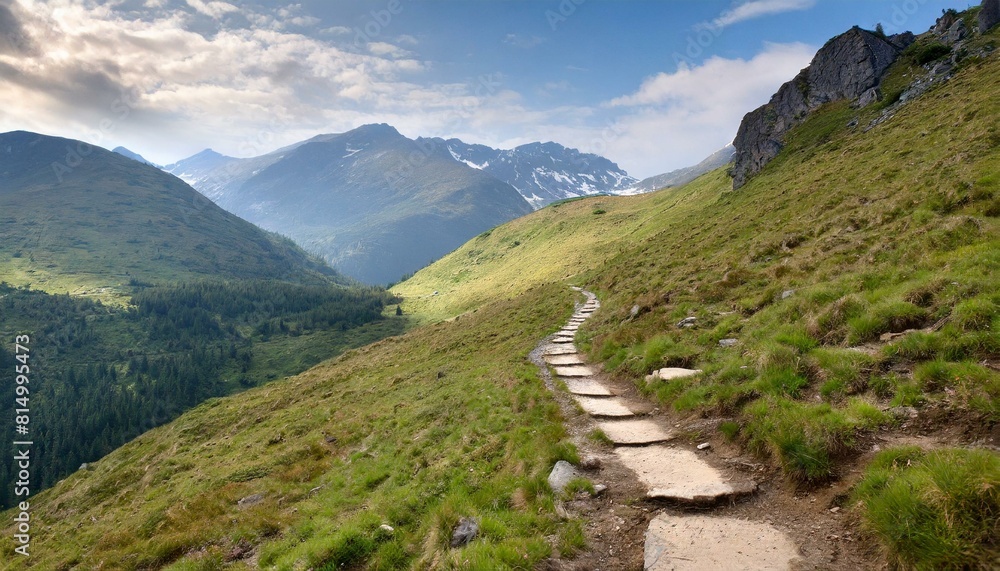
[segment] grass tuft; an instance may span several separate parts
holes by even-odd
[[[903,568],[940,569],[985,569],[993,567],[998,562],[1000,535],[1000,456],[985,450],[943,450],[927,452],[915,447],[886,450],[879,454],[867,469],[864,477],[853,490],[852,497],[857,504],[866,528],[880,540],[892,565]]]

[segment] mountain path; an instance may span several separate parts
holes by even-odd
[[[582,492],[559,503],[557,509],[563,516],[583,519],[588,548],[571,560],[553,560],[549,568],[564,570],[642,569],[651,571],[716,569],[739,570],[837,568],[837,552],[802,544],[801,537],[811,537],[819,526],[805,532],[796,517],[771,516],[766,501],[756,503],[750,510],[738,508],[739,499],[754,498],[758,483],[714,454],[710,445],[685,442],[686,430],[675,424],[632,388],[617,386],[591,367],[576,350],[574,336],[580,325],[601,306],[594,294],[575,287],[587,300],[577,308],[567,326],[545,340],[532,352],[532,361],[539,366],[548,388],[554,392],[567,418],[567,428],[582,454],[581,473],[594,483],[608,487],[594,498]],[[692,375],[701,371],[665,370],[663,374]],[[772,520],[785,520],[786,525],[778,526]]]

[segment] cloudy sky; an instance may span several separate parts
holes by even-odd
[[[608,157],[639,178],[694,164],[731,141],[743,115],[766,101],[779,85],[795,75],[826,40],[856,24],[869,29],[882,22],[887,32],[925,31],[945,7],[963,9],[978,1],[932,0],[303,0],[297,2],[194,0],[0,0],[0,132],[21,129],[85,140],[108,148],[123,145],[165,165],[209,147],[232,156],[255,156],[320,133],[343,132],[366,123],[389,123],[408,136],[441,136],[506,148],[533,141],[553,141]]]

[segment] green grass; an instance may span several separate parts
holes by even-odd
[[[28,560],[4,556],[0,569],[52,569],[74,564],[89,569],[106,560],[128,570],[149,567],[199,568],[224,555],[243,539],[260,548],[261,564],[289,570],[303,563],[318,569],[353,565],[387,569],[426,564],[457,565],[467,559],[533,566],[551,554],[552,548],[542,537],[556,535],[567,552],[580,548],[580,536],[559,522],[544,478],[557,459],[579,461],[575,448],[565,440],[558,407],[526,357],[537,341],[569,316],[572,306],[569,289],[558,285],[539,288],[517,301],[486,306],[456,322],[436,324],[353,351],[300,375],[234,396],[206,402],[173,422],[144,435],[97,462],[92,471],[78,472],[33,499],[33,557]],[[482,518],[484,533],[469,546],[456,551],[447,547],[450,531],[462,515]],[[238,499],[263,493],[261,504],[240,509]],[[7,528],[0,540],[0,552],[7,554],[13,548]],[[396,528],[390,537],[379,529],[383,523]]]
[[[928,452],[911,447],[887,450],[879,454],[867,469],[864,477],[855,487],[852,494],[867,530],[879,539],[891,564],[900,568],[931,569],[992,569],[1000,557],[1000,458],[990,451],[953,449]]]
[[[864,134],[845,127],[853,116],[865,125],[881,111],[831,104],[789,135],[784,152],[742,190],[733,193],[723,171],[712,172],[688,185],[640,197],[586,199],[547,208],[471,242],[395,289],[416,312],[440,318],[460,314],[491,294],[510,297],[554,278],[589,287],[599,294],[603,307],[578,333],[593,358],[622,379],[635,381],[646,394],[681,411],[734,414],[752,435],[753,448],[786,467],[795,480],[819,480],[835,474],[838,460],[858,454],[852,443],[877,425],[859,418],[855,396],[882,408],[933,402],[974,413],[985,422],[995,422],[996,371],[964,368],[957,383],[925,382],[927,362],[972,363],[1000,355],[997,316],[1000,223],[988,207],[997,196],[1000,132],[991,118],[1000,116],[1000,102],[987,94],[1000,90],[998,57],[965,63],[955,79],[897,110],[894,119]],[[704,368],[704,378],[644,384],[642,376],[664,365]],[[805,401],[824,398],[819,417],[798,424]],[[900,83],[915,70],[912,58],[904,58],[893,70],[889,81]],[[760,422],[752,406],[766,406],[777,422],[771,428]],[[676,323],[687,315],[699,317],[695,328],[678,330]],[[719,349],[718,339],[738,337],[737,348]],[[523,244],[515,257],[502,246],[515,239]],[[885,344],[881,335],[917,330]],[[754,405],[760,398],[801,406]],[[443,291],[437,298],[419,297],[424,291]],[[847,348],[860,344],[872,345],[860,352]]]

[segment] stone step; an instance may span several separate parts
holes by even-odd
[[[687,571],[720,570],[735,571],[788,570],[799,556],[797,547],[786,535],[771,525],[732,518],[723,518],[699,515],[677,515],[661,514],[652,520],[646,532],[644,551],[644,571]]]
[[[557,376],[562,377],[591,377],[596,373],[590,367],[583,365],[577,365],[575,366],[554,366],[554,369]]]
[[[623,402],[616,398],[601,398],[581,397],[577,396],[576,400],[584,410],[590,415],[596,417],[605,417],[624,418],[636,416],[630,409]]]
[[[562,344],[573,343],[574,338],[569,336],[562,336],[556,337],[550,343],[557,344]]]
[[[548,345],[542,353],[546,356],[569,355],[578,353],[576,348],[571,344],[562,344],[558,345]]]
[[[584,396],[613,396],[610,390],[602,384],[592,379],[571,379],[564,380],[569,392],[575,395]]]
[[[675,438],[659,424],[651,420],[639,419],[637,420],[630,420],[597,422],[598,426],[604,433],[616,446],[626,445],[645,445],[665,442]]]
[[[545,355],[544,358],[547,363],[554,366],[584,365],[584,362],[578,353],[572,353],[574,354],[558,355]]]
[[[731,482],[714,468],[691,451],[663,446],[652,446],[643,448],[620,448],[615,451],[622,463],[636,474],[641,482],[648,487],[647,497],[685,503],[708,504],[724,499],[752,493],[757,487],[753,482]]]

